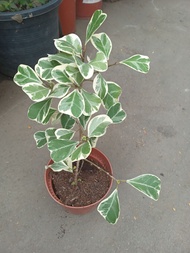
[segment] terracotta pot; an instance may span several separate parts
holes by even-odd
[[[111,179],[110,185],[108,190],[104,196],[101,199],[94,203],[86,206],[78,207],[69,206],[62,203],[56,195],[53,188],[52,184],[51,173],[52,171],[49,167],[45,172],[44,178],[46,187],[51,197],[59,204],[64,207],[65,210],[70,213],[79,215],[81,214],[85,214],[95,209],[102,200],[106,197],[110,190],[112,186],[113,180]],[[93,148],[91,153],[89,157],[91,161],[96,162],[103,168],[112,175],[113,173],[111,165],[107,157],[101,152],[97,149]],[[48,165],[54,162],[51,159],[48,164]]]
[[[76,0],[63,0],[60,6],[59,7],[59,19],[61,27],[62,35],[66,35],[72,33],[74,33],[76,28]]]
[[[76,14],[77,18],[83,19],[87,19],[91,17],[94,12],[95,11],[99,9],[102,9],[102,0],[91,0],[91,3],[90,0],[86,1],[88,0],[76,0]]]

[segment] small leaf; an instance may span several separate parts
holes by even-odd
[[[49,88],[47,88],[40,84],[33,83],[29,83],[27,84],[22,87],[23,91],[27,94],[32,101],[36,101],[37,102],[42,101],[48,97],[51,91]]]
[[[84,79],[84,78],[81,74],[78,68],[75,64],[68,64],[65,70],[66,74],[70,77],[69,78],[71,81],[79,86],[80,86]]]
[[[47,100],[35,103],[30,106],[28,110],[28,115],[29,119],[36,121],[43,124],[44,121],[48,115],[50,108],[51,103],[51,99],[47,99]]]
[[[144,73],[148,73],[148,72],[150,68],[150,60],[148,56],[141,55],[137,54],[138,55],[133,55],[133,56],[127,59],[120,62],[122,64],[126,65],[131,68],[139,72]]]
[[[74,127],[75,123],[75,121],[70,115],[62,114],[61,118],[60,119],[62,127],[66,129],[72,129]]]
[[[93,45],[97,50],[103,52],[106,57],[108,61],[112,48],[112,43],[110,39],[106,33],[98,33],[100,34],[96,34],[91,37],[91,41]]]
[[[108,90],[108,86],[105,79],[103,78],[101,74],[98,74],[94,79],[93,84],[93,88],[96,94],[102,99],[104,99],[104,98],[107,94]]]
[[[161,182],[159,178],[157,176],[149,174],[145,174],[141,175],[132,179],[125,181],[129,184],[147,196],[152,199],[156,201],[159,197],[161,186]]]
[[[48,55],[49,60],[52,61],[56,61],[61,64],[65,64],[74,63],[75,61],[72,55],[66,54],[68,53],[59,52],[59,53],[51,55]]]
[[[73,136],[75,132],[71,130],[62,128],[58,128],[55,132],[55,134],[58,140],[59,139],[71,139]]]
[[[76,141],[68,140],[64,140],[54,139],[49,142],[48,143],[48,148],[50,152],[51,158],[52,158],[54,162],[59,162],[68,158],[72,153],[77,145],[77,143]]]
[[[98,28],[100,27],[107,17],[107,14],[103,13],[102,10],[96,10],[92,16],[88,24],[86,32],[86,39],[85,43],[86,45],[88,41],[89,41],[91,37]]]
[[[67,165],[64,161],[59,161],[61,162],[55,162],[47,166],[46,165],[46,169],[51,168],[53,171],[58,172],[62,171],[63,170],[69,172],[71,172],[72,174],[73,170],[73,169]]]
[[[45,130],[45,134],[47,141],[48,142],[49,142],[54,139],[56,139],[56,135],[55,134],[56,128],[51,128],[53,127],[49,128]]]
[[[73,153],[72,152],[71,158],[73,162],[76,161],[80,160],[85,159],[90,155],[92,149],[90,143],[88,142],[86,142],[77,147]]]
[[[120,213],[120,207],[118,194],[118,190],[116,188],[111,194],[110,196],[109,196],[101,202],[98,206],[97,210],[103,218],[111,224],[116,224],[116,223],[118,220]]]
[[[81,116],[83,112],[84,108],[84,101],[83,97],[79,92],[78,90],[74,90],[66,96],[59,102],[58,107],[59,112],[70,115],[71,116],[75,118],[77,118]]]
[[[20,64],[18,68],[18,71],[14,77],[14,81],[17,85],[22,86],[24,86],[31,83],[34,83],[39,85],[43,83],[42,82],[40,79],[31,67],[28,66],[23,64]]]
[[[88,127],[88,136],[89,138],[94,137],[98,137],[103,136],[106,132],[107,127],[112,123],[112,120],[106,115],[99,115],[97,116],[96,116],[92,119],[90,121]]]
[[[36,146],[39,148],[40,148],[46,145],[47,144],[47,140],[45,135],[45,131],[39,131],[34,134],[34,138],[36,142]]]
[[[110,107],[110,109],[108,111],[107,115],[112,119],[113,123],[118,124],[116,123],[120,123],[126,118],[126,114],[125,112],[122,108],[120,103],[119,102]]]
[[[78,68],[80,72],[84,79],[89,79],[93,76],[94,72],[94,68],[88,63],[82,62],[82,60],[81,60],[77,57],[75,57],[75,60]]]
[[[105,72],[108,68],[108,64],[106,56],[105,57],[104,53],[100,52],[97,52],[95,58],[88,63],[97,71],[100,72]]]
[[[52,69],[58,65],[58,63],[54,61],[50,61],[48,57],[44,57],[44,58],[39,59],[38,63],[35,66],[35,70],[42,79],[48,81],[48,80],[52,80],[53,78],[51,74]]]
[[[51,108],[50,108],[48,113],[46,117],[43,121],[43,123],[44,125],[48,123],[53,115],[56,111],[55,109]]]
[[[52,73],[52,77],[59,83],[63,84],[68,85],[72,84],[72,81],[70,80],[68,75],[66,74],[65,69],[67,65],[62,64],[61,66],[58,66],[53,69],[51,75]]]
[[[82,53],[82,44],[80,38],[75,34],[68,34],[59,39],[55,39],[55,45],[58,50],[65,53],[73,55],[73,54],[78,55],[80,56]]]
[[[90,93],[86,91],[83,89],[82,88],[81,93],[82,94],[84,101],[84,107],[85,105],[83,113],[84,115],[89,116],[97,112],[99,109],[101,105],[101,100],[96,94],[92,93]]]
[[[106,109],[108,109],[112,106],[117,102],[119,101],[119,97],[120,97],[122,91],[120,86],[117,84],[113,82],[107,82],[108,87],[108,91],[104,99],[103,100],[104,105]]]
[[[90,118],[90,116],[81,115],[79,118],[80,123],[82,126],[84,130],[86,130],[86,126]]]
[[[60,98],[64,97],[68,92],[70,88],[70,86],[64,84],[58,83],[55,85],[54,85],[53,89],[49,96],[49,97]]]

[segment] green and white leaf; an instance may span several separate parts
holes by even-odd
[[[90,140],[89,141],[93,149],[94,148],[95,148],[97,144],[98,138],[96,137],[92,137],[88,139]]]
[[[75,90],[73,91],[63,98],[61,100],[58,105],[58,108],[59,112],[70,115],[71,116],[75,118],[76,118],[80,117],[83,113],[84,109],[84,101],[83,97],[79,91],[77,90]]]
[[[74,135],[75,131],[74,131],[67,129],[62,128],[58,128],[55,132],[55,134],[58,140],[59,139],[71,139]]]
[[[112,106],[117,102],[119,101],[119,98],[122,92],[122,91],[121,87],[117,84],[113,82],[107,82],[108,87],[108,91],[107,94],[103,100],[104,105],[106,109],[108,109]]]
[[[43,122],[44,125],[46,125],[50,120],[53,115],[56,111],[55,109],[51,108],[50,108],[48,113],[46,117]]]
[[[77,147],[73,153],[72,152],[71,158],[73,162],[76,161],[80,160],[85,159],[90,155],[92,148],[89,142],[89,141],[86,142]]]
[[[60,119],[62,127],[66,129],[72,129],[74,127],[75,123],[75,121],[70,115],[62,114],[61,118]]]
[[[72,84],[72,81],[70,80],[68,75],[66,74],[65,69],[67,66],[67,64],[63,64],[60,66],[58,66],[53,69],[51,75],[52,73],[52,76],[55,80],[56,81],[59,83],[63,84],[68,85]]]
[[[143,73],[148,73],[148,72],[150,68],[150,60],[148,56],[141,55],[137,54],[138,55],[134,55],[127,59],[120,62],[120,63],[125,65],[135,70],[136,71]]]
[[[82,44],[80,39],[77,35],[72,33],[73,34],[66,35],[61,38],[57,39],[55,39],[55,45],[58,50],[65,53],[72,55],[74,54],[79,56],[82,55]]]
[[[66,140],[54,139],[49,142],[48,143],[48,148],[50,152],[50,155],[54,162],[58,162],[62,161],[66,159],[72,154],[76,147],[78,142],[71,140]]]
[[[51,99],[48,99],[46,100],[32,104],[29,108],[28,111],[28,115],[29,119],[36,121],[39,123],[40,123],[44,124],[44,122],[46,118],[48,115],[50,108],[51,103]]]
[[[104,99],[104,98],[107,94],[108,90],[108,86],[105,79],[103,77],[100,73],[94,78],[93,84],[93,88],[96,94],[102,99]]]
[[[117,103],[110,107],[110,108],[107,113],[108,116],[112,119],[113,123],[118,124],[116,123],[120,123],[126,118],[126,114],[124,110],[123,109],[122,110],[121,103],[117,102],[119,103]]]
[[[60,98],[65,97],[63,96],[67,95],[68,92],[70,88],[70,86],[60,83],[56,83],[58,84],[54,85],[53,89],[49,96],[49,97]]]
[[[100,52],[97,52],[95,58],[88,63],[97,71],[100,72],[105,72],[108,68],[108,64],[106,56],[105,57],[104,53]]]
[[[64,161],[59,161],[61,162],[54,162],[54,163],[49,165],[45,167],[46,169],[51,168],[53,171],[58,172],[62,171],[63,170],[69,172],[71,172],[72,174],[73,170],[71,166],[70,168]]]
[[[52,54],[48,55],[49,60],[52,61],[56,61],[61,64],[65,64],[74,63],[75,61],[73,57],[73,56],[63,52],[59,52],[59,53],[51,55]]]
[[[56,128],[50,127],[52,128],[49,128],[45,130],[45,134],[47,141],[48,142],[49,142],[54,139],[58,139],[57,138],[55,134]]]
[[[88,122],[90,118],[90,116],[86,116],[82,114],[79,118],[79,121],[84,130],[86,130],[86,127]]]
[[[129,184],[150,198],[156,201],[158,200],[161,188],[161,181],[157,176],[150,174],[145,174],[141,175],[132,179],[125,181]]]
[[[94,68],[88,63],[83,62],[80,58],[76,57],[75,56],[75,61],[77,66],[79,70],[79,71],[83,77],[85,79],[89,79],[93,76],[94,72]]]
[[[37,72],[39,76],[44,80],[48,81],[53,79],[52,75],[51,74],[52,69],[58,65],[58,63],[54,61],[50,61],[48,57],[44,57],[39,59],[37,65],[36,63],[35,68],[36,74]]]
[[[16,84],[20,86],[24,86],[28,84],[33,83],[40,85],[41,84],[42,86],[42,82],[38,76],[35,72],[30,66],[22,64],[21,63],[18,67],[18,71],[14,77],[14,79],[13,79]]]
[[[116,224],[119,218],[120,214],[120,205],[119,200],[118,191],[116,188],[111,194],[110,196],[109,196],[101,202],[98,206],[97,210],[103,218],[111,224]]]
[[[101,100],[96,94],[92,93],[90,93],[86,91],[83,89],[82,88],[81,93],[82,94],[84,101],[84,109],[83,113],[85,116],[89,116],[97,112],[99,109],[101,105]]]
[[[79,86],[80,86],[84,79],[84,78],[81,74],[78,68],[75,64],[71,64],[67,65],[67,66],[65,70],[66,74],[68,75],[70,80]]]
[[[22,90],[27,94],[32,101],[36,101],[37,102],[42,101],[48,97],[51,91],[49,88],[47,88],[41,84],[33,83],[29,83],[27,84],[23,86],[22,85]]]
[[[91,41],[93,45],[97,50],[103,52],[106,57],[108,61],[112,48],[112,43],[110,39],[106,33],[98,33],[100,34],[95,34],[91,37]]]
[[[38,131],[34,134],[34,138],[36,142],[36,145],[39,149],[40,148],[46,145],[47,144],[47,140],[45,135],[45,131]]]
[[[91,38],[91,37],[95,32],[103,23],[107,17],[107,14],[103,13],[102,10],[98,10],[96,11],[95,11],[90,20],[87,27],[86,32],[86,39],[85,44],[89,43],[88,42]]]
[[[94,137],[98,137],[103,136],[106,132],[108,125],[109,125],[113,122],[112,121],[109,116],[103,114],[101,115],[95,116],[95,117],[91,119],[88,125],[88,136],[89,138]]]

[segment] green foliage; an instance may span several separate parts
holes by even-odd
[[[0,12],[11,12],[25,10],[33,8],[40,6],[49,2],[49,0],[5,0],[0,0]]]
[[[87,159],[91,152],[92,148],[96,146],[98,139],[105,134],[109,126],[123,122],[126,117],[126,114],[119,100],[122,92],[121,88],[117,83],[105,80],[104,72],[115,65],[121,64],[141,73],[148,73],[150,61],[147,56],[137,54],[119,62],[109,64],[110,55],[112,50],[112,44],[111,40],[106,33],[95,33],[108,16],[99,9],[93,15],[87,27],[85,41],[84,45],[76,34],[70,34],[55,40],[54,44],[59,53],[40,58],[33,71],[31,67],[22,64],[18,67],[18,71],[14,77],[14,82],[21,87],[26,94],[33,102],[28,111],[28,117],[33,120],[43,125],[52,123],[54,127],[49,127],[43,131],[38,131],[33,135],[38,148],[47,146],[53,163],[49,166],[55,171],[65,170],[72,173],[78,173],[78,168],[73,169],[71,164],[80,160]],[[127,183],[152,199],[157,200],[160,192],[160,179],[153,175],[147,174],[128,180],[118,180],[111,176],[115,180],[118,186],[122,182]],[[117,187],[108,198],[102,201],[98,208],[99,213],[111,224],[115,224],[119,218],[120,208],[118,191]],[[90,42],[96,51],[94,58],[90,59],[86,54],[86,48]],[[58,127],[54,126],[59,123]]]

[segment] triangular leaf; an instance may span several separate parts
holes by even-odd
[[[84,79],[84,78],[81,74],[78,68],[75,64],[68,64],[65,70],[66,74],[70,77],[69,78],[71,81],[79,86],[80,86]]]
[[[90,93],[86,91],[83,89],[82,88],[81,93],[84,99],[84,102],[85,106],[83,114],[87,116],[91,115],[95,113],[99,110],[101,104],[101,100],[98,96],[93,93]]]
[[[90,118],[90,116],[86,116],[82,114],[79,118],[80,123],[84,130],[86,130],[86,126],[88,122],[88,121]]]
[[[107,127],[112,123],[112,120],[106,115],[98,115],[91,119],[88,125],[88,136],[89,138],[94,137],[98,137],[103,136],[106,132]]]
[[[112,119],[113,123],[118,124],[116,123],[120,123],[126,118],[126,114],[125,112],[122,108],[120,103],[119,102],[117,103],[110,107],[110,108],[107,113],[108,116]]]
[[[85,43],[86,45],[88,41],[89,41],[91,37],[94,33],[102,24],[105,20],[107,16],[107,14],[103,13],[102,10],[96,10],[92,16],[88,24],[86,31],[86,39]]]
[[[75,121],[70,115],[62,114],[61,118],[60,119],[62,127],[66,129],[72,129],[74,127],[75,123]]]
[[[92,148],[89,142],[86,142],[77,147],[73,153],[72,152],[71,158],[73,162],[76,161],[80,160],[85,159],[90,155]]]
[[[131,68],[139,72],[144,73],[148,73],[148,72],[150,68],[150,60],[148,56],[141,55],[137,54],[138,55],[133,55],[133,56],[127,59],[120,62],[122,64],[126,65]]]
[[[56,135],[55,134],[56,128],[51,128],[53,127],[49,128],[45,130],[45,134],[47,141],[48,142],[49,142],[54,139],[56,139]]]
[[[101,74],[98,74],[94,79],[93,84],[93,88],[96,94],[102,99],[104,99],[104,98],[107,94],[108,90],[108,86],[105,79],[103,78]]]
[[[44,57],[44,58],[39,59],[37,64],[35,66],[35,70],[42,79],[48,81],[48,80],[52,80],[53,78],[51,74],[52,69],[58,65],[60,63],[58,63],[54,61],[50,61],[48,57]]]
[[[80,72],[84,79],[89,79],[93,76],[94,72],[94,68],[88,63],[84,63],[82,60],[77,57],[75,57],[75,60],[78,68]]]
[[[62,128],[58,128],[55,132],[55,134],[58,140],[59,139],[71,139],[73,136],[75,132],[71,130]]]
[[[42,101],[48,97],[51,91],[49,88],[47,88],[44,86],[40,84],[34,83],[29,83],[27,84],[22,87],[23,91],[27,94],[32,101],[36,101],[37,102]]]
[[[65,64],[74,63],[75,61],[73,57],[73,56],[63,52],[59,52],[59,53],[51,55],[48,55],[49,60],[52,61],[56,61],[61,64]]]
[[[58,110],[62,113],[67,114],[75,118],[77,118],[81,116],[83,112],[84,108],[84,101],[83,97],[78,90],[74,90],[66,96],[59,102],[58,106]]]
[[[47,144],[47,140],[45,135],[45,131],[39,131],[34,134],[34,138],[36,142],[36,146],[39,148],[40,148],[46,145]]]
[[[49,96],[50,97],[61,98],[65,96],[68,92],[70,88],[70,86],[64,84],[58,83],[55,85],[54,85],[53,89]]]
[[[46,169],[51,168],[53,171],[58,172],[62,171],[63,170],[69,172],[71,172],[72,174],[73,170],[73,169],[67,165],[64,161],[59,161],[61,162],[55,162],[47,166],[46,165]]]
[[[111,195],[107,197],[107,198],[102,201],[101,202],[98,206],[97,210],[103,218],[111,224],[116,224],[117,220],[118,221],[120,213],[120,206],[118,194],[118,190],[116,188],[111,194]]]
[[[108,60],[112,49],[112,43],[110,39],[106,33],[98,33],[100,34],[95,34],[91,37],[91,41],[94,46],[97,50],[102,52],[105,55]]]
[[[104,53],[100,52],[97,52],[95,58],[89,62],[92,67],[97,71],[99,72],[103,72],[107,70],[108,68],[108,64],[106,56],[105,57]]]
[[[152,199],[156,201],[159,197],[161,187],[161,183],[160,179],[156,176],[151,174],[145,174],[141,175],[132,179],[125,181],[129,184],[147,196]]]
[[[55,80],[56,81],[62,84],[68,85],[72,84],[72,81],[70,80],[68,75],[66,74],[65,69],[67,65],[65,64],[60,65],[62,66],[58,66],[53,69],[51,75],[52,73],[52,76]]]
[[[108,109],[112,106],[117,102],[119,101],[119,97],[120,97],[122,91],[120,86],[117,84],[113,82],[107,82],[108,87],[108,91],[104,99],[103,100],[104,105],[106,109]]]

